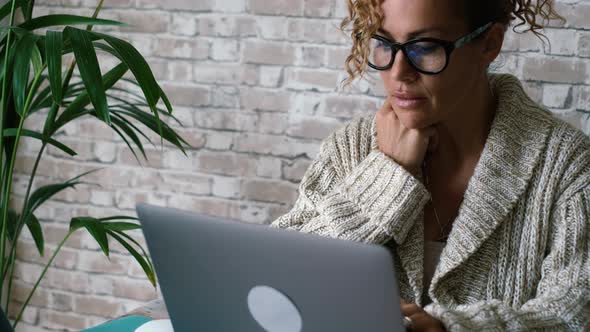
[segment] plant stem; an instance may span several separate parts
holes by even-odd
[[[39,151],[30,176],[24,200],[23,207],[21,214],[21,221],[26,211],[25,210],[28,203],[29,197],[35,175],[36,177],[36,172],[40,162],[41,157],[47,145],[44,141]],[[8,266],[3,270],[1,271],[2,281],[6,277],[7,269],[8,271]],[[16,240],[11,246],[11,250],[10,255],[12,255],[15,250],[16,244]],[[17,234],[19,234],[22,228],[21,226],[18,232],[17,230]],[[21,225],[19,221],[18,225]]]
[[[92,17],[95,19],[98,15],[101,9],[104,2],[104,0],[100,0],[94,12]],[[91,31],[93,27],[93,25],[87,25],[86,29],[87,31]]]
[[[6,107],[7,103],[6,89],[8,72],[8,63],[12,31],[9,28],[7,35],[7,42],[5,47],[4,76],[2,82],[2,88],[0,106],[1,109],[0,114],[0,188],[4,188],[4,166],[3,168],[4,157],[4,120],[7,113]],[[7,220],[7,214],[5,213],[0,221],[2,225],[0,233],[0,271],[4,270],[5,259],[4,255],[5,253]],[[14,17],[16,0],[12,0],[11,5],[11,10],[9,22],[10,27],[14,24]],[[10,195],[8,191],[2,191],[0,194],[0,204],[8,200]],[[0,300],[2,296],[3,286],[3,278],[0,282]]]
[[[14,245],[13,249],[10,254],[10,260],[8,266],[10,266],[10,272],[8,282],[8,286],[6,298],[5,312],[8,312],[11,295],[12,284],[14,271],[14,265],[16,253],[16,247],[17,241],[14,241]],[[2,280],[5,281],[4,277]]]
[[[19,229],[16,234],[19,234],[24,226],[20,224],[23,220],[30,193],[35,175],[42,155],[46,146],[46,142],[43,142],[38,154],[33,168],[30,176],[20,218],[21,220],[18,224],[20,228]],[[8,312],[9,302],[11,294],[13,277],[14,273],[14,267],[16,252],[18,241],[15,239],[11,245],[10,258],[10,262],[7,266],[6,270],[2,272],[2,276],[1,280],[5,280],[6,274],[8,271],[8,267],[10,268],[10,272],[8,282],[8,286],[6,302],[5,311]],[[18,239],[18,235],[16,238]]]
[[[6,178],[6,182],[4,189],[6,194],[3,201],[2,211],[3,217],[2,235],[0,251],[0,258],[2,258],[2,270],[4,269],[5,241],[6,236],[5,232],[8,219],[8,212],[9,198],[11,190],[12,179],[15,161],[16,161],[16,156],[25,119],[33,96],[33,90],[28,95],[24,106],[15,138],[14,146],[10,160],[9,159],[10,165],[7,171]],[[40,78],[44,68],[36,74],[32,86],[35,86]],[[3,286],[0,282],[0,294],[2,294]],[[17,242],[17,237],[13,240]]]
[[[15,321],[14,320],[13,328],[15,328],[20,320],[29,302],[37,288],[43,278],[49,267],[51,265],[57,254],[68,239],[74,231],[70,230],[68,233],[58,246],[52,256],[48,262],[45,266],[41,274],[33,288],[29,294],[26,300],[22,306],[20,311]]]

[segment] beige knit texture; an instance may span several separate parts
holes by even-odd
[[[421,305],[423,292],[427,291],[433,302],[424,308],[428,313],[441,320],[448,330],[590,330],[590,139],[580,131],[557,119],[529,98],[516,78],[510,75],[490,75],[490,81],[499,104],[484,150],[466,190],[463,201],[429,289],[423,290],[423,209],[429,198],[429,193],[422,183],[376,147],[375,115],[359,118],[333,133],[322,144],[319,155],[306,172],[299,187],[299,196],[291,210],[273,222],[270,226],[360,242],[386,245],[394,255],[401,297]]]

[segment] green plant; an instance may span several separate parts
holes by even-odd
[[[44,186],[32,191],[34,179],[44,151],[49,144],[72,156],[77,153],[56,138],[56,133],[67,124],[80,118],[91,116],[103,122],[118,134],[138,159],[137,150],[147,159],[141,137],[150,142],[150,138],[137,127],[139,123],[159,136],[161,145],[166,140],[184,152],[188,144],[173,129],[160,119],[161,116],[173,119],[171,104],[155,79],[149,66],[140,53],[128,42],[106,34],[92,31],[93,25],[124,25],[118,22],[96,18],[104,2],[100,0],[93,16],[55,15],[33,17],[34,0],[12,0],[0,8],[0,20],[8,20],[8,25],[0,28],[0,78],[1,82],[0,147],[1,164],[0,169],[0,294],[6,293],[4,311],[8,310],[14,270],[16,249],[22,230],[26,226],[32,235],[40,255],[44,255],[43,228],[34,211],[55,194],[81,183],[81,175],[65,182]],[[108,237],[121,243],[141,266],[155,288],[156,282],[152,264],[143,248],[126,231],[141,228],[137,223],[129,222],[134,217],[120,216],[101,218],[79,216],[71,219],[69,231],[52,255],[27,299],[22,305],[14,322],[15,327],[45,273],[68,238],[77,230],[84,229],[97,241],[105,255],[109,255]],[[14,167],[20,140],[24,137],[41,141],[41,145],[31,173],[20,213],[10,209]],[[116,57],[120,63],[102,75],[99,66],[96,49]],[[44,116],[44,127],[40,133],[23,127],[27,117],[38,112]],[[62,57],[71,53],[75,58],[62,76]],[[15,14],[18,9],[22,14],[22,23],[15,25]],[[133,89],[120,87],[119,81],[143,92],[133,93]],[[79,72],[79,80],[72,79],[76,66]],[[157,107],[160,100],[165,104],[165,110]],[[129,71],[135,79],[123,77]],[[75,25],[84,25],[87,29],[78,29]]]

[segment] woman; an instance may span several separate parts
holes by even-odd
[[[492,75],[486,70],[500,52],[507,27],[516,16],[528,24],[535,34],[543,27],[537,21],[558,17],[551,1],[499,0],[349,0],[349,16],[343,23],[343,28],[352,23],[353,48],[347,63],[350,79],[360,76],[370,67],[379,70],[387,95],[386,102],[376,114],[358,119],[332,134],[323,142],[319,155],[304,175],[294,208],[273,222],[272,226],[337,238],[387,245],[395,257],[404,314],[414,330],[468,330],[509,329],[582,330],[590,327],[590,138],[554,117],[528,97],[515,77],[508,75]]]

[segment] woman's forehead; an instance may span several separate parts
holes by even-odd
[[[442,37],[448,35],[453,35],[465,28],[465,17],[462,18],[456,2],[461,0],[384,0],[382,7],[384,18],[380,31],[388,36],[397,39],[409,39],[429,35],[433,35]]]

